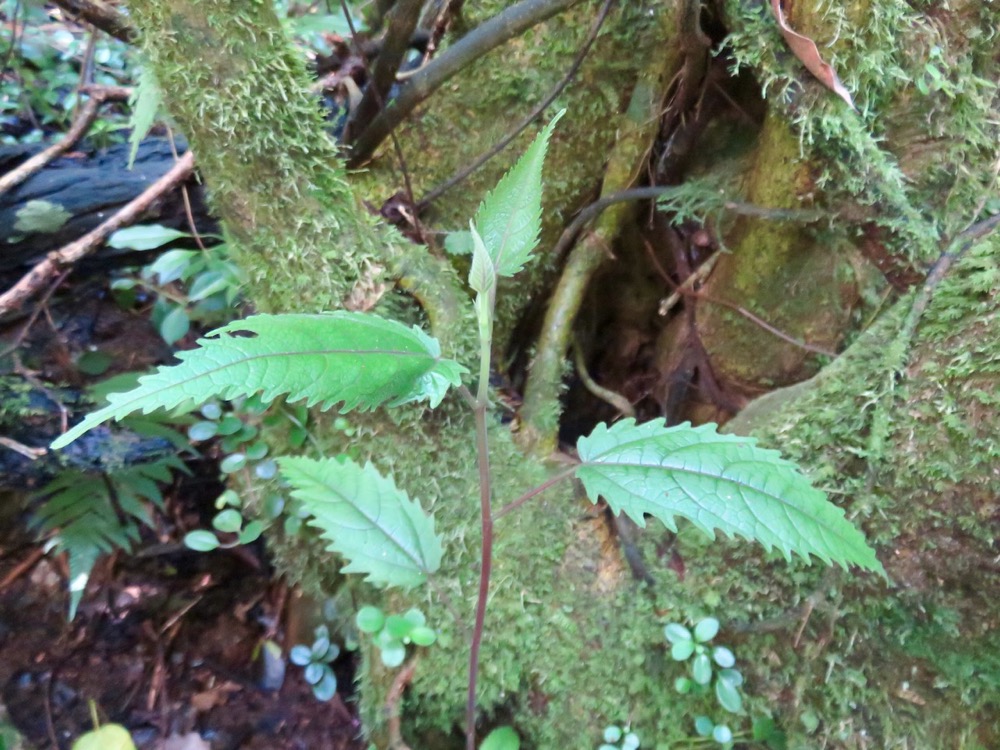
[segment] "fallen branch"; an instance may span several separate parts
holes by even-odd
[[[194,161],[193,154],[189,151],[175,164],[173,168],[136,198],[124,206],[112,217],[81,238],[49,254],[10,289],[0,296],[0,317],[20,307],[33,295],[55,277],[66,267],[72,265],[96,250],[111,233],[134,222],[159,198],[188,178],[193,173]]]
[[[0,196],[23,182],[74,146],[88,131],[96,118],[100,108],[105,102],[127,98],[126,89],[107,87],[87,87],[86,91],[92,96],[83,106],[71,127],[60,140],[24,162],[0,178]]]
[[[135,44],[138,40],[138,30],[129,23],[128,17],[119,11],[99,0],[53,0],[53,4],[80,20],[88,23],[114,37],[128,44]]]

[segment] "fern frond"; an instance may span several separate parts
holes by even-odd
[[[151,526],[150,502],[162,509],[163,500],[159,484],[171,480],[171,471],[179,462],[172,457],[149,464],[134,466],[107,475],[89,474],[74,470],[64,471],[38,492],[43,499],[31,522],[33,527],[54,539],[56,551],[67,553],[69,572],[69,619],[73,619],[92,570],[100,556],[120,548],[129,552],[140,537],[136,521]]]

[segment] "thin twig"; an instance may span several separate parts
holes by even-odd
[[[19,577],[23,575],[38,563],[45,554],[45,550],[43,546],[39,545],[34,548],[29,555],[12,569],[0,582],[0,591],[4,590]]]
[[[0,360],[18,349],[23,342],[32,327],[37,320],[39,316],[43,311],[49,299],[59,286],[69,274],[71,270],[67,269],[60,274],[53,282],[45,292],[26,322],[22,328],[14,338],[9,346],[0,351]]]
[[[606,0],[592,25],[587,37],[564,77],[556,85],[545,98],[506,135],[495,145],[453,176],[427,193],[417,205],[419,210],[423,210],[443,194],[463,181],[502,151],[526,129],[529,125],[546,110],[572,81],[590,50],[615,0]]]
[[[420,655],[414,655],[403,667],[392,681],[385,700],[385,708],[388,718],[389,746],[391,750],[411,750],[405,742],[402,737],[401,724],[401,711],[399,706],[404,690],[413,679]]]
[[[138,30],[130,24],[127,16],[100,0],[53,0],[53,4],[59,7],[80,20],[88,23],[116,38],[128,44],[135,44],[138,40]]]
[[[58,275],[64,268],[77,262],[100,247],[108,235],[138,219],[156,200],[188,178],[192,174],[194,166],[193,153],[189,151],[162,177],[136,198],[120,209],[115,215],[81,238],[49,254],[10,289],[0,296],[0,317],[21,306],[43,286]]]
[[[610,206],[622,202],[656,199],[662,197],[683,193],[687,187],[683,186],[657,186],[626,189],[598,199],[581,210],[564,231],[553,249],[553,256],[558,257],[567,250],[583,227]],[[721,207],[734,214],[781,221],[811,223],[835,217],[834,215],[820,210],[771,208],[737,201],[726,201]]]
[[[575,473],[578,467],[574,466],[559,473],[542,484],[536,487],[502,508],[493,514],[494,521],[516,509],[525,503],[561,481],[570,477]]]
[[[36,460],[48,452],[47,448],[34,448],[23,444],[11,438],[0,436],[0,446],[7,448],[31,460]]]
[[[368,83],[362,99],[358,105],[351,113],[345,129],[344,141],[349,143],[355,134],[363,131],[373,117],[383,110],[399,69],[409,47],[411,38],[416,28],[423,5],[423,0],[397,0],[388,15],[388,24],[377,56],[372,66],[366,58],[365,65],[368,70]],[[348,22],[353,25],[348,13]]]
[[[188,190],[186,184],[181,184],[181,191],[187,223],[193,238],[201,251],[205,252],[207,249],[203,241],[194,219],[192,207]],[[167,132],[169,145],[175,162],[180,159],[176,146],[172,128],[167,125]]]
[[[716,250],[713,254],[696,268],[680,285],[676,285],[670,296],[661,301],[658,311],[659,316],[665,316],[680,300],[682,296],[694,290],[694,286],[704,281],[711,273],[722,254],[722,250]]]
[[[417,74],[408,80],[400,95],[373,120],[353,145],[348,165],[355,168],[368,161],[378,146],[415,108],[452,77],[491,50],[580,1],[576,0],[523,0],[507,8],[469,33],[428,64]]]
[[[0,177],[0,196],[23,182],[74,146],[89,129],[95,120],[103,100],[94,96],[86,102],[71,127],[61,139],[27,160],[11,171]]]
[[[598,384],[591,376],[587,368],[582,349],[578,340],[574,337],[573,343],[574,361],[579,378],[587,390],[594,396],[610,405],[626,417],[635,417],[635,410],[631,403],[622,395]]]
[[[683,292],[692,297],[700,299],[729,308],[752,322],[764,330],[790,344],[809,352],[831,357],[837,357],[837,352],[802,341],[782,331],[743,307],[727,301],[719,299],[698,291]]]
[[[79,91],[91,97],[83,106],[71,127],[60,140],[43,150],[0,178],[0,196],[20,184],[74,146],[89,130],[97,116],[100,107],[106,102],[127,99],[130,90],[122,87],[83,85]]]

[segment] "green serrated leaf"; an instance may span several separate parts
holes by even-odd
[[[470,221],[470,233],[473,244],[473,252],[468,281],[470,288],[480,294],[486,294],[496,286],[496,271],[491,258],[474,224]]]
[[[465,367],[440,357],[439,343],[421,330],[364,313],[339,312],[313,315],[259,315],[221,327],[199,341],[200,348],[177,353],[182,362],[141,378],[136,390],[108,396],[108,406],[88,415],[82,422],[53,442],[53,449],[64,447],[88,430],[109,419],[118,419],[136,411],[148,412],[217,397],[232,398],[259,393],[266,402],[286,393],[289,402],[305,399],[310,406],[320,402],[324,409],[339,401],[344,411],[355,408],[370,409],[389,400],[392,405],[427,399],[436,407],[450,386],[458,385]]]
[[[651,514],[673,530],[675,515],[685,517],[713,538],[715,529],[759,542],[769,549],[777,547],[788,560],[793,552],[808,560],[811,554],[828,563],[851,564],[886,575],[861,533],[845,519],[843,511],[827,501],[825,494],[812,486],[793,464],[782,459],[778,452],[757,447],[754,440],[716,433],[715,424],[692,428],[688,423],[669,428],[659,419],[638,426],[633,419],[626,419],[609,428],[603,424],[577,442],[581,465],[576,472],[592,502],[602,495],[616,514],[623,511],[641,526],[645,526],[645,514]]]
[[[129,101],[132,111],[129,124],[131,131],[129,139],[130,150],[127,168],[131,170],[141,141],[146,137],[155,121],[162,104],[162,92],[150,65],[144,65],[140,68],[138,83]]]
[[[474,247],[471,233],[467,231],[461,230],[457,231],[449,232],[445,237],[443,245],[445,251],[452,255],[470,255],[473,251]]]
[[[476,214],[474,224],[484,243],[498,276],[512,276],[521,270],[537,243],[541,225],[542,168],[549,139],[555,125],[562,116],[561,111],[548,124],[491,193],[485,197]]]
[[[413,501],[388,478],[384,477],[370,464],[362,466],[343,456],[318,460],[296,457],[279,458],[280,473],[292,486],[292,493],[314,517],[310,524],[321,529],[323,537],[331,542],[329,548],[351,561],[341,571],[347,573],[364,573],[372,584],[409,588],[424,583],[427,575],[436,571],[440,565],[442,550],[440,539],[435,535],[433,519],[424,514],[418,503]]]

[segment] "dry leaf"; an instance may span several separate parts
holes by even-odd
[[[844,100],[853,110],[854,104],[850,93],[840,80],[832,67],[824,61],[814,41],[808,37],[798,34],[788,26],[781,7],[781,0],[771,0],[772,10],[786,42],[793,53],[818,80]]]

